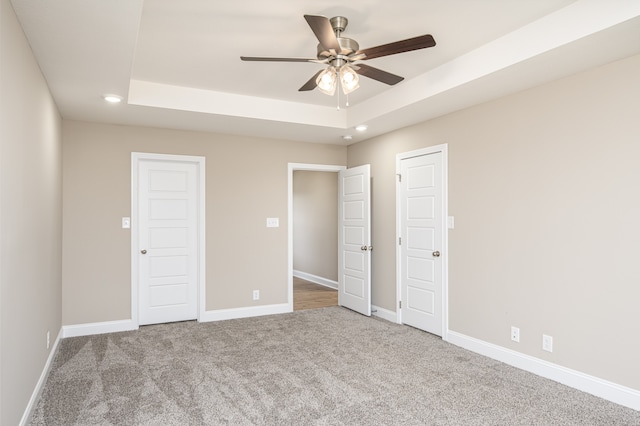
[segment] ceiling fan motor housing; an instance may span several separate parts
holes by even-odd
[[[355,40],[344,37],[340,37],[340,35],[346,28],[348,24],[348,19],[345,17],[337,16],[330,19],[331,26],[336,36],[337,41],[341,48],[341,52],[335,52],[326,49],[319,43],[317,47],[317,58],[320,60],[329,60],[330,63],[335,66],[340,66],[348,62],[348,56],[351,55],[359,50],[359,45]]]
[[[354,53],[359,50],[359,44],[355,40],[343,37],[338,37],[337,39],[339,44],[341,48],[341,52],[337,52],[333,53],[331,51],[327,50],[320,44],[318,44],[317,49],[317,57],[319,60],[323,60],[334,57],[345,57]]]

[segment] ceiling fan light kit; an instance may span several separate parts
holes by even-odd
[[[389,85],[395,85],[405,78],[370,66],[356,62],[435,46],[436,42],[433,37],[429,34],[361,50],[358,43],[354,40],[340,36],[346,28],[348,23],[347,17],[337,16],[330,19],[323,16],[311,15],[303,15],[319,42],[316,58],[284,58],[252,57],[240,56],[242,61],[309,62],[329,65],[326,69],[319,71],[301,87],[298,91],[308,91],[318,87],[319,91],[328,95],[334,96],[339,79],[343,94],[348,94],[359,88],[359,76],[361,75]]]
[[[338,71],[336,71],[336,67],[330,66],[321,72],[316,79],[316,84],[320,92],[333,96],[337,86],[338,76],[343,93],[346,95],[356,90],[359,86],[359,78],[357,73],[350,66],[345,64],[340,67]]]

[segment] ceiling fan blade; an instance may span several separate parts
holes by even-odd
[[[405,79],[403,77],[366,65],[362,64],[358,64],[353,66],[354,70],[360,75],[376,80],[389,85],[394,85]]]
[[[258,61],[281,62],[317,62],[317,58],[290,58],[268,57],[256,57],[240,56],[241,61]]]
[[[304,17],[311,28],[322,47],[327,50],[333,50],[337,53],[341,53],[341,47],[336,37],[330,22],[329,19],[323,16],[309,15],[304,15]]]
[[[316,80],[320,73],[324,71],[325,70],[321,69],[298,90],[301,91],[309,91],[314,89],[317,87]]]
[[[405,52],[436,46],[436,43],[432,35],[427,34],[427,35],[420,36],[395,42],[357,51],[356,55],[364,54],[366,60]]]

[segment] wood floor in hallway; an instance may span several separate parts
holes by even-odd
[[[338,305],[338,294],[337,290],[310,282],[293,276],[293,289],[294,311],[334,306]]]

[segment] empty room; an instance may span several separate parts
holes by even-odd
[[[640,166],[640,2],[629,0],[502,0],[311,2],[271,1],[220,2],[153,0],[0,0],[0,425],[360,424],[527,425],[640,424],[640,268]],[[309,290],[300,308],[300,282]]]

